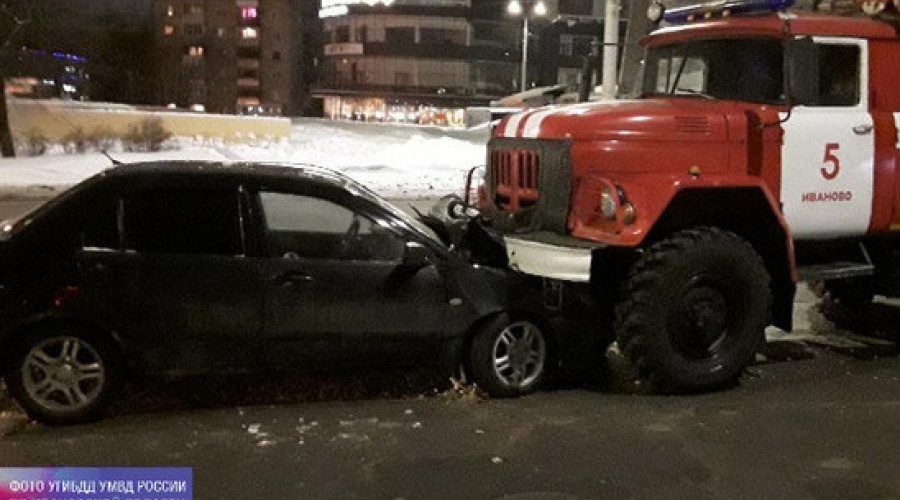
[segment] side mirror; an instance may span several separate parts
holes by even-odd
[[[433,255],[431,251],[420,243],[414,242],[406,242],[402,264],[405,267],[413,269],[419,269],[427,266],[431,264]]]
[[[789,104],[794,105],[816,105],[819,97],[819,71],[818,48],[810,36],[788,40],[785,61],[785,73]]]

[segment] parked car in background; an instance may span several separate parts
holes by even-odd
[[[520,313],[531,308],[532,281],[498,267],[476,265],[446,245],[429,228],[343,175],[316,167],[242,163],[162,162],[118,166],[92,177],[25,216],[0,228],[0,359],[8,388],[32,418],[51,424],[77,423],[100,417],[124,377],[137,374],[183,374],[216,372],[433,366],[455,373],[461,366],[483,390],[496,397],[519,396],[537,388],[550,364],[547,333]]]

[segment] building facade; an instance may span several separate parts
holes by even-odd
[[[314,11],[309,0],[153,0],[152,14],[156,60],[156,98],[159,103],[222,113],[289,115],[303,114],[308,104],[307,84],[311,78],[303,58],[312,57],[303,41],[312,40],[307,34],[315,28],[309,24]]]
[[[472,19],[471,0],[391,0],[381,2],[342,0],[323,0],[320,13],[323,37],[323,56],[316,96],[322,100],[325,116],[338,119],[405,122],[442,125],[459,125],[463,123],[465,106],[484,105],[513,89],[516,59],[505,44],[480,39]]]

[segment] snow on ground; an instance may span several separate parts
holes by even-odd
[[[209,143],[183,138],[173,141],[173,148],[157,153],[132,153],[114,150],[111,155],[123,162],[189,159],[220,161],[264,161],[319,165],[341,171],[386,197],[395,198],[433,197],[462,190],[467,169],[484,163],[488,134],[486,129],[452,130],[399,125],[341,122],[318,119],[296,119],[289,140],[260,145],[234,145]],[[0,159],[0,195],[27,194],[42,190],[56,191],[110,167],[110,161],[99,153],[71,154],[55,153],[37,157]]]

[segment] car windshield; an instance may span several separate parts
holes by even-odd
[[[783,79],[783,45],[779,40],[771,38],[729,38],[725,39],[701,40],[669,45],[649,47],[646,59],[640,95],[644,97],[667,95],[735,100],[769,104],[779,104],[785,102]]]

